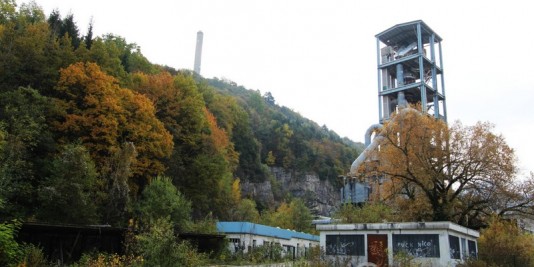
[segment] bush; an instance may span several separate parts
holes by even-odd
[[[24,258],[22,262],[17,266],[22,267],[39,267],[48,266],[49,264],[41,248],[38,247],[32,244],[29,244],[24,246],[23,250]]]
[[[137,236],[138,245],[138,249],[145,261],[145,266],[203,266],[207,261],[207,256],[201,253],[198,253],[194,247],[188,242],[184,241],[178,242],[176,239],[172,224],[169,217],[162,219],[157,219],[151,226],[148,232],[143,233]]]
[[[107,254],[99,253],[95,255],[83,255],[79,262],[71,266],[74,267],[130,267],[143,266],[143,257],[128,256],[122,255],[122,256],[115,254]]]
[[[534,238],[532,234],[522,232],[515,222],[505,221],[498,218],[492,218],[487,228],[483,230],[478,241],[479,253],[479,258],[489,264],[492,264],[500,266],[533,266],[534,262]]]
[[[336,211],[333,217],[337,219],[341,219],[342,223],[377,223],[385,221],[395,221],[395,218],[393,214],[391,209],[387,206],[383,204],[379,203],[368,203],[360,207],[356,205],[350,204],[346,204],[342,205],[338,211]]]
[[[143,191],[141,197],[136,207],[136,211],[140,216],[142,221],[145,225],[149,225],[168,216],[169,216],[174,228],[181,232],[186,232],[190,230],[191,226],[191,204],[176,188],[168,177],[156,177]]]
[[[10,223],[0,223],[0,266],[8,266],[15,265],[21,257],[23,252],[19,244],[15,240],[15,236],[17,231],[20,226],[20,222],[14,221]]]

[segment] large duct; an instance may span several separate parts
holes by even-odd
[[[363,164],[366,159],[368,159],[370,153],[376,149],[381,141],[384,137],[380,135],[377,135],[373,140],[370,145],[365,148],[364,150],[351,165],[349,176],[354,177],[358,176],[359,172],[358,171],[359,167]]]
[[[371,158],[369,158],[371,152],[376,149],[381,142],[384,138],[382,131],[384,126],[380,124],[374,124],[369,127],[365,134],[365,143],[366,147],[362,153],[358,156],[352,164],[350,169],[349,176],[351,177],[355,177],[359,175],[358,169],[365,161],[369,159],[374,160]],[[404,94],[399,94],[397,101],[405,105],[399,105],[399,115],[393,118],[393,120],[398,120],[404,118],[403,114],[407,112],[416,112],[417,114],[421,114],[420,112],[412,108],[406,106],[406,101],[401,98],[404,98]],[[375,134],[375,138],[371,139],[373,133]]]
[[[200,74],[201,62],[202,51],[203,37],[203,32],[198,30],[197,35],[196,48],[195,53],[194,72],[198,74]]]

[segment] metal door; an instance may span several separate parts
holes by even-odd
[[[379,267],[384,267],[388,266],[388,257],[387,253],[388,243],[388,236],[385,234],[367,234],[367,248],[368,262],[376,264]]]

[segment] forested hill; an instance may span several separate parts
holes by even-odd
[[[254,181],[262,180],[265,176],[262,165],[282,167],[286,169],[302,172],[314,172],[322,179],[326,179],[334,183],[338,175],[346,173],[347,169],[363,148],[363,144],[354,142],[347,138],[343,138],[325,126],[321,126],[286,107],[277,105],[273,96],[268,92],[262,95],[259,91],[249,90],[231,81],[214,78],[205,81],[211,86],[213,92],[230,97],[227,102],[236,102],[239,109],[243,109],[246,113],[246,130],[233,133],[232,140],[240,155],[237,176]],[[221,104],[213,104],[212,95],[204,98],[209,109],[214,113],[221,124],[226,125],[224,112],[220,112],[217,107]],[[243,134],[250,131],[252,135]]]
[[[321,179],[334,182],[337,176],[346,172],[362,145],[350,141],[284,107],[279,107],[269,93],[262,95],[257,91],[248,90],[232,82],[216,79],[205,79],[187,71],[154,64],[144,57],[137,45],[113,34],[94,38],[90,24],[86,36],[81,36],[72,14],[63,17],[56,10],[47,16],[34,1],[17,7],[14,1],[0,0],[0,218],[19,218],[41,221],[71,223],[109,223],[122,226],[131,217],[143,190],[156,176],[166,176],[192,204],[194,217],[199,218],[210,214],[222,220],[229,219],[232,206],[240,199],[238,180],[263,181],[269,177],[268,166],[279,166],[291,171],[317,173]]]

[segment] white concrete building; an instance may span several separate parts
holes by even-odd
[[[477,257],[477,240],[480,232],[449,222],[410,222],[408,223],[380,223],[358,224],[325,224],[315,226],[320,232],[320,245],[330,259],[337,259],[343,262],[349,262],[354,266],[395,266],[401,257],[405,259],[412,259],[414,263],[419,263],[423,266],[454,266],[470,257]]]
[[[309,248],[315,246],[319,246],[319,236],[296,231],[247,222],[217,222],[217,228],[218,232],[226,235],[229,241],[229,249],[233,252],[240,250],[246,253],[258,246],[271,245],[281,246],[286,256],[291,256],[294,258],[298,258],[307,255]]]

